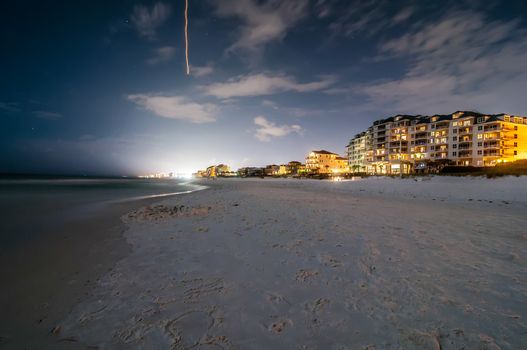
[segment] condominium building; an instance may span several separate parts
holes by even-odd
[[[339,174],[348,172],[348,158],[340,157],[338,154],[326,151],[327,150],[322,150],[318,151],[312,151],[306,158],[306,167],[307,171],[314,173],[323,174]]]
[[[349,169],[354,172],[366,172],[369,164],[373,163],[373,137],[372,126],[366,131],[356,135],[352,139],[347,147],[348,152],[347,153],[348,159]]]
[[[479,113],[461,111],[448,115],[420,116],[400,115],[376,121],[365,131],[354,136],[347,147],[350,171],[380,174],[395,174],[406,173],[425,168],[433,164],[447,164],[465,166],[493,166],[497,164],[527,158],[527,117],[522,117],[503,114],[488,115]]]

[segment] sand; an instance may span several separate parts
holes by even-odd
[[[405,179],[375,179],[341,182],[309,180],[221,180],[208,182],[211,189],[170,198],[122,216],[127,228],[124,236],[132,250],[98,281],[91,294],[55,326],[55,341],[93,349],[494,349],[527,349],[527,178],[476,179],[436,177],[428,181]]]
[[[91,214],[73,218],[69,217],[58,227],[43,224],[33,236],[37,236],[0,252],[0,349],[36,349],[40,350],[53,349],[85,349],[85,345],[75,342],[58,340],[51,331],[77,304],[91,295],[91,291],[98,285],[100,277],[111,271],[116,262],[128,255],[131,247],[122,236],[126,228],[120,216],[136,208],[153,203],[159,199],[141,198],[107,204],[103,213]],[[2,212],[7,215],[25,215],[28,225],[20,229],[21,233],[42,220],[42,216],[51,213],[64,213],[64,207],[50,203],[44,208],[37,207],[38,202],[29,206],[20,207],[21,203],[17,203],[11,208]]]

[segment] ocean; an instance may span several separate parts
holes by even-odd
[[[96,220],[118,207],[133,207],[134,202],[151,198],[181,194],[203,189],[200,185],[194,184],[191,180],[167,179],[109,178],[83,178],[45,177],[0,178],[0,253],[6,250],[38,237],[60,231],[65,227],[84,222]]]

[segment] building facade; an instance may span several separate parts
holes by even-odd
[[[527,117],[514,116],[503,114],[487,115],[479,113],[460,111],[449,115],[420,116],[400,115],[377,121],[365,131],[353,137],[347,147],[349,168],[353,172],[365,172],[373,174],[396,174],[413,172],[430,167],[431,165],[444,164],[464,166],[493,166],[497,164],[527,158]]]
[[[338,154],[323,150],[318,151],[312,151],[306,158],[306,167],[307,171],[311,173],[324,174],[326,175],[331,174],[340,174],[348,172],[348,158],[340,157]]]

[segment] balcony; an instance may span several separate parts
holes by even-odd
[[[493,142],[484,142],[483,146],[485,147],[483,148],[500,148],[500,146],[499,142],[495,142],[497,141]]]
[[[458,149],[462,150],[465,149],[465,150],[467,149],[471,149],[472,147],[472,142],[461,142],[460,144],[459,142]]]
[[[502,140],[513,140],[514,138],[514,136],[510,134],[506,133],[501,133],[500,138]]]
[[[484,127],[484,131],[495,131],[500,130],[500,128],[499,124],[494,124],[490,125],[485,125]]]
[[[468,135],[472,135],[472,129],[470,128],[461,128],[463,129],[459,129],[458,134],[459,136]]]
[[[486,157],[500,157],[500,152],[496,150],[484,150],[483,155]]]

